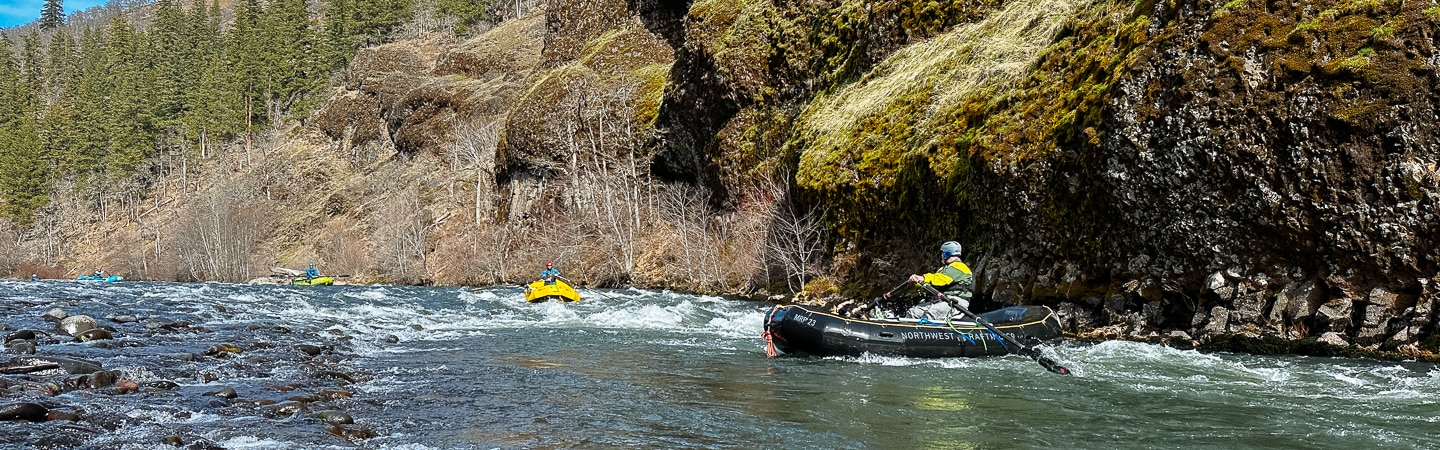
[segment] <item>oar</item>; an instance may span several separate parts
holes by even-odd
[[[880,313],[882,307],[880,301],[882,298],[888,301],[891,297],[893,293],[910,284],[911,283],[907,280],[884,294],[883,295],[869,300],[873,314]]]
[[[929,284],[923,283],[918,283],[921,288],[936,296],[966,315],[972,317],[976,322],[1020,349],[1019,353],[1031,358],[1048,370],[1057,374],[1070,375],[1070,371],[1052,358],[1045,356],[1039,351],[1031,347],[1027,346],[1012,335],[998,329],[978,315],[970,311],[962,305],[949,299]]]

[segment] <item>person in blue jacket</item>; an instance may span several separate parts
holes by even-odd
[[[553,285],[560,276],[560,272],[553,267],[553,263],[550,261],[545,262],[545,269],[539,274],[545,285]]]
[[[309,264],[309,265],[305,272],[307,280],[313,280],[320,276],[318,270],[313,262]]]

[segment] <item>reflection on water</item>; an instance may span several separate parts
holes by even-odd
[[[145,334],[138,325],[116,326],[118,349],[65,341],[41,346],[39,351],[93,359],[141,381],[168,380],[181,385],[175,392],[108,396],[85,391],[68,392],[47,401],[84,410],[92,417],[124,417],[114,431],[84,418],[70,426],[93,430],[79,435],[79,448],[153,448],[163,437],[182,432],[228,448],[817,448],[1288,448],[1437,448],[1440,443],[1429,431],[1440,418],[1440,372],[1431,364],[1403,364],[1334,359],[1205,354],[1134,343],[1068,344],[1049,349],[1084,376],[1052,375],[1025,357],[925,360],[897,358],[765,358],[759,334],[767,304],[639,290],[584,292],[587,302],[525,304],[518,288],[296,287],[146,283],[0,283],[5,300],[0,306],[11,328],[53,329],[39,316],[54,306],[100,318],[123,314],[188,322],[187,332]],[[315,390],[336,378],[315,378],[322,368],[354,378],[353,397],[323,404],[346,412],[376,436],[357,440],[331,435],[314,415],[273,418],[238,402],[219,402],[204,394],[229,385],[245,398],[283,401],[294,393],[276,389]],[[53,424],[0,423],[0,447],[25,447],[70,431]],[[229,341],[247,350],[240,358],[188,360],[179,356]],[[335,352],[309,361],[288,351],[294,343],[330,345]]]

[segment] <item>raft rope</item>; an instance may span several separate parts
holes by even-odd
[[[958,334],[968,342],[972,345],[976,345],[976,342],[968,336],[968,334],[959,330],[953,325],[952,321],[952,317],[946,317],[946,325],[950,327],[950,329]]]
[[[765,321],[766,325],[766,329],[762,332],[761,337],[766,341],[766,354],[767,358],[772,358],[778,356],[779,353],[774,343],[774,338],[779,338],[783,341],[783,337],[776,336],[771,333],[769,329],[771,321],[778,307],[778,305],[769,312]]]

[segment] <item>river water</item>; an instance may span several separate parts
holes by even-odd
[[[131,282],[0,282],[0,327],[57,332],[41,315],[53,308],[90,316],[115,329],[113,341],[72,342],[67,336],[39,339],[36,354],[91,360],[142,384],[170,380],[179,387],[122,392],[103,388],[36,393],[46,374],[2,375],[11,387],[0,403],[32,402],[78,415],[74,420],[0,423],[0,448],[174,449],[161,441],[173,437],[191,448],[267,449],[310,448],[482,449],[495,448],[842,448],[957,449],[1030,448],[1440,448],[1440,369],[1433,364],[1199,353],[1137,343],[1062,344],[1046,349],[1078,373],[1069,377],[1051,374],[1026,357],[951,359],[765,357],[761,326],[768,304],[641,290],[584,290],[582,303],[526,304],[518,287],[448,288],[372,286],[295,287]],[[283,401],[299,393],[308,394],[306,413],[278,413],[262,404]],[[355,422],[334,427],[320,420],[322,410],[344,412]],[[314,357],[293,350],[296,343],[331,347],[334,351]],[[242,353],[205,355],[208,348],[232,342]],[[212,395],[227,386],[238,393],[233,400]],[[140,322],[116,323],[104,318],[132,315]],[[184,322],[187,327],[155,327],[166,321]]]

